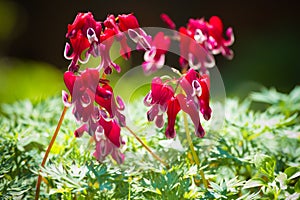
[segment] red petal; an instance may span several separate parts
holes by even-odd
[[[114,29],[116,27],[115,16],[113,15],[109,15],[105,21],[104,22],[104,26],[110,29]]]
[[[99,85],[98,84],[96,91],[96,96],[99,96],[99,98],[102,98],[107,99],[111,98],[112,94],[112,92],[108,90],[105,89]],[[96,98],[98,97],[94,97]]]
[[[139,28],[139,24],[136,18],[133,14],[127,14],[129,15],[123,14],[118,16],[119,20],[119,27],[121,31],[127,31],[129,29],[134,29]]]
[[[89,48],[90,44],[87,38],[82,34],[81,30],[80,29],[75,36],[70,39],[71,45],[73,49],[73,54],[77,55],[79,58],[82,53],[82,52],[88,48]]]
[[[97,104],[106,109],[106,110],[110,115],[110,117],[113,117],[112,108],[113,92],[112,88],[109,85],[105,84],[101,87],[107,92],[111,92],[111,98],[103,98],[103,97],[99,95],[95,95],[95,100]]]
[[[216,16],[214,16],[210,18],[209,23],[211,26],[209,30],[209,34],[216,40],[218,41],[216,42],[221,42],[222,38],[223,38],[222,33],[223,35],[223,24],[220,18]]]
[[[209,21],[209,23],[212,27],[213,25],[213,27],[216,32],[217,30],[219,34],[222,34],[223,30],[223,24],[221,20],[218,16],[212,16]]]
[[[168,101],[168,108],[167,112],[168,118],[168,123],[167,128],[165,134],[167,138],[174,138],[176,134],[174,127],[175,125],[176,117],[179,111],[181,110],[179,102],[177,98],[173,97]]]
[[[164,22],[165,22],[170,29],[175,29],[176,27],[176,25],[175,24],[167,14],[162,13],[160,16],[163,21]]]
[[[120,147],[120,132],[121,130],[119,126],[115,121],[111,120],[112,121],[107,121],[102,118],[101,118],[99,123],[104,129],[105,136],[115,145],[118,147]]]
[[[69,91],[72,96],[74,84],[76,80],[77,76],[76,75],[75,76],[73,72],[69,71],[68,71],[64,73],[64,80],[65,84]]]
[[[116,33],[115,32],[113,29],[108,28],[106,29],[105,29],[103,34],[100,35],[100,41],[102,44],[105,40],[105,45],[109,47],[111,46],[114,40],[114,37]]]
[[[211,109],[209,105],[210,95],[209,89],[207,83],[208,79],[206,78],[207,79],[202,78],[200,81],[200,84],[202,89],[202,93],[200,97],[199,96],[200,106],[200,111],[205,119],[205,120],[209,120],[211,117]]]

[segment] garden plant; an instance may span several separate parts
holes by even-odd
[[[35,103],[25,100],[9,104],[3,104],[1,108],[0,146],[0,199],[214,199],[300,199],[300,127],[299,123],[300,99],[300,87],[296,87],[288,94],[280,93],[274,88],[264,88],[260,91],[251,93],[245,99],[227,98],[221,76],[216,66],[215,57],[221,55],[228,59],[233,59],[233,52],[230,48],[234,41],[233,28],[223,28],[223,21],[217,16],[189,19],[185,26],[178,27],[167,14],[161,14],[162,21],[166,24],[166,28],[142,27],[134,14],[109,15],[102,21],[95,20],[92,12],[78,13],[74,21],[67,28],[64,57],[70,61],[62,78],[66,87],[62,92],[62,97],[54,97]],[[136,57],[144,58],[137,66],[132,66]],[[175,61],[168,64],[168,56]]]

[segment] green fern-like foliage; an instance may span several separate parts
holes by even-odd
[[[300,195],[300,121],[299,117],[300,105],[300,87],[296,87],[289,95],[278,92],[273,88],[250,94],[246,99],[242,100],[235,98],[226,100],[223,106],[225,110],[225,121],[222,128],[216,130],[208,124],[204,124],[207,135],[202,139],[192,136],[195,148],[201,162],[201,168],[209,182],[209,186],[206,190],[203,185],[199,171],[200,167],[194,163],[186,140],[183,120],[176,120],[177,135],[175,140],[166,140],[163,129],[157,129],[146,121],[146,109],[139,100],[128,106],[131,111],[131,119],[129,125],[135,127],[135,131],[151,149],[165,160],[170,166],[169,170],[165,168],[152,157],[126,130],[122,130],[126,143],[123,150],[126,156],[125,163],[119,167],[112,159],[106,159],[104,163],[98,163],[93,157],[94,144],[87,134],[77,140],[72,133],[78,127],[69,109],[46,166],[40,170],[44,178],[41,187],[41,199],[287,199],[297,199]],[[34,199],[37,176],[42,158],[56,126],[63,105],[59,97],[54,97],[35,104],[27,100],[9,104],[3,104],[1,108],[0,124],[0,199]],[[191,133],[193,128],[190,122]],[[178,118],[182,117],[179,112]]]

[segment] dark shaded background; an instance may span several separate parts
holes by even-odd
[[[113,1],[98,0],[84,1],[65,0],[61,1],[2,1],[11,4],[15,14],[14,24],[9,35],[6,39],[0,38],[0,56],[34,60],[48,63],[55,66],[62,71],[66,70],[68,63],[63,57],[63,51],[66,40],[65,35],[68,23],[71,23],[78,12],[92,11],[96,20],[104,20],[108,14],[134,13],[137,17],[141,26],[148,26],[165,27],[159,16],[162,12],[166,13],[176,22],[177,26],[184,26],[190,17],[197,18],[204,17],[208,20],[211,15],[219,15],[224,23],[224,27],[233,26],[236,40],[232,48],[235,53],[234,59],[229,61],[218,55],[216,61],[225,83],[227,94],[242,95],[252,89],[257,89],[262,85],[268,87],[274,86],[281,91],[290,91],[299,81],[299,74],[300,70],[299,61],[300,32],[299,25],[300,11],[296,1],[225,1],[192,1],[188,0],[182,1],[160,1],[156,0],[152,1],[133,0]]]

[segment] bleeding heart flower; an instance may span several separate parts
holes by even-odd
[[[149,74],[152,73],[158,69],[162,68],[164,66],[165,60],[165,54],[168,50],[170,45],[170,38],[166,36],[165,36],[163,32],[159,32],[155,37],[153,41],[151,42],[150,43],[150,49],[145,52],[144,57],[145,62],[142,64],[145,74]]]

